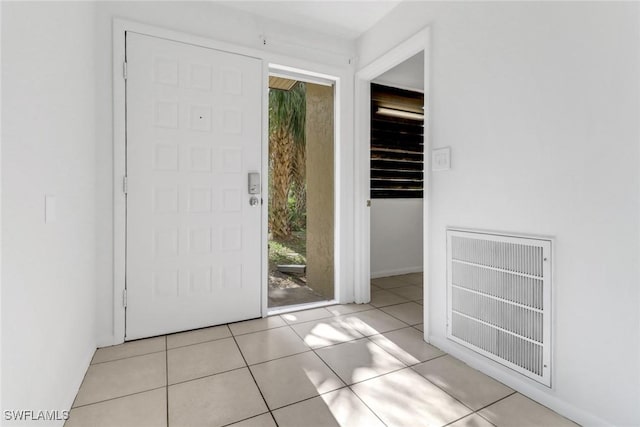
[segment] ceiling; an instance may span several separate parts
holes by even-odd
[[[394,8],[402,0],[352,1],[294,0],[284,1],[278,1],[265,0],[261,1],[228,1],[222,2],[227,6],[287,24],[301,26],[319,32],[349,39],[354,39],[360,36]]]
[[[396,87],[411,90],[424,91],[424,53],[422,50],[421,52],[408,59],[374,79],[374,82],[388,86]]]

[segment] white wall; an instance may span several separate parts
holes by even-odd
[[[371,244],[370,261],[372,278],[383,277],[414,272],[421,272],[423,268],[423,199],[373,199],[371,209],[371,229],[370,240]]]
[[[96,192],[98,215],[96,227],[98,251],[97,266],[98,283],[97,300],[98,346],[110,345],[123,338],[114,332],[113,301],[113,166],[112,69],[112,22],[114,18],[125,19],[256,49],[265,61],[330,74],[338,73],[341,78],[341,107],[337,122],[342,125],[341,141],[336,154],[338,158],[338,173],[342,174],[344,187],[335,189],[340,210],[339,219],[343,232],[337,239],[336,257],[352,256],[353,248],[353,193],[353,143],[353,70],[348,61],[355,51],[355,42],[309,31],[304,28],[287,26],[211,2],[150,2],[98,2],[96,27],[97,37],[96,45],[97,59],[96,73],[97,81],[96,99],[98,136],[96,156],[97,184]],[[341,262],[339,258],[337,265],[341,272],[340,282],[352,283],[352,262]],[[353,290],[346,289],[341,297],[345,300],[353,299]],[[263,44],[261,36],[266,36],[267,46]]]
[[[95,349],[95,152],[93,28],[94,4],[66,3],[67,4],[2,2],[2,326],[2,410],[65,410],[70,407]],[[57,221],[44,223],[44,194],[56,196]]]
[[[640,425],[640,314],[639,299],[640,165],[638,116],[640,112],[639,7],[638,3],[544,2],[465,2],[461,3],[403,2],[359,40],[359,55],[363,66],[426,26],[431,26],[431,142],[434,147],[451,146],[453,170],[432,173],[429,215],[428,288],[431,303],[424,309],[431,323],[429,338],[454,354],[584,424]],[[446,340],[446,268],[445,227],[452,226],[551,236],[555,238],[554,254],[553,389],[549,390],[505,371]]]

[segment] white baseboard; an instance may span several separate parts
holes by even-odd
[[[392,269],[376,271],[371,271],[371,279],[378,278],[406,274],[423,272],[423,268],[421,265],[416,267],[408,267],[396,269]]]
[[[559,414],[584,426],[612,426],[613,424],[601,419],[585,410],[577,407],[554,395],[552,389],[548,389],[544,386],[536,383],[505,367],[455,343],[445,337],[430,335],[429,342],[454,357],[474,368],[505,384],[514,390],[551,409]]]
[[[97,347],[97,348],[101,348],[120,344],[123,342],[118,342],[118,340],[112,335],[108,335],[106,336],[102,336],[98,338],[96,343]]]

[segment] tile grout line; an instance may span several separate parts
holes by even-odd
[[[232,335],[227,336],[213,339],[210,339],[202,341],[189,344],[186,344],[169,348],[167,348],[167,352],[168,351],[184,348],[186,347],[190,347],[203,344],[208,343],[219,341],[221,341],[232,337]]]
[[[388,313],[383,310],[380,310],[384,313],[394,318],[395,319],[404,323],[409,327],[413,327],[414,324],[410,324],[394,315],[390,313]],[[422,323],[424,323],[424,317],[422,320]],[[417,323],[414,325],[416,325],[421,323]],[[389,330],[388,332],[390,332]],[[387,333],[386,331],[385,333]]]
[[[167,370],[166,374],[167,378],[167,383],[166,387],[176,385],[183,384],[189,382],[211,377],[220,374],[231,372],[245,368],[248,368],[268,363],[274,361],[306,353],[312,352],[318,356],[327,367],[342,381],[345,386],[340,388],[349,387],[350,384],[345,384],[339,376],[335,372],[322,358],[316,351],[325,348],[360,340],[366,339],[382,349],[382,350],[387,352],[369,338],[376,335],[384,335],[380,333],[367,336],[356,337],[351,340],[339,343],[329,344],[331,345],[315,348],[309,348],[304,351],[263,361],[253,364],[248,364],[244,355],[240,349],[235,339],[234,340],[246,366],[221,371],[214,373],[193,378],[190,379],[169,384],[168,377],[168,349],[166,358]],[[388,372],[389,373],[395,372],[402,369],[409,368],[418,364],[427,362],[446,355],[446,354],[439,355],[424,361],[421,361],[415,364],[408,365],[401,361],[399,361],[405,365],[403,368]],[[147,391],[156,390],[157,388],[139,392],[104,400],[105,401],[116,399],[121,397],[125,397],[146,392]],[[387,374],[381,374],[370,378],[369,379],[377,378],[381,376]],[[302,339],[293,329],[290,325],[285,325],[290,327],[296,335]],[[357,384],[361,382],[368,381],[364,380],[350,385]],[[327,393],[321,393],[314,397],[316,397]],[[398,328],[387,332],[399,330]],[[400,329],[405,329],[409,326],[404,327]],[[81,406],[86,406],[91,404],[83,405]],[[226,337],[229,338],[234,338],[236,337]],[[396,356],[391,355],[392,357]],[[255,377],[254,380],[255,383]]]
[[[208,339],[188,344],[179,345],[174,347],[168,348],[168,335],[163,336],[165,339],[165,349],[161,350],[151,351],[133,355],[116,358],[111,360],[107,360],[100,362],[91,363],[90,366],[113,362],[152,354],[160,353],[164,351],[168,351],[176,349],[202,344],[210,342],[222,340],[228,338],[232,336],[231,332],[229,331],[231,335],[218,338]],[[183,333],[188,333],[203,330],[208,328],[201,328],[182,332]],[[223,325],[217,325],[212,327],[218,327]],[[159,337],[153,337],[154,339]]]
[[[342,386],[337,388],[333,390],[327,391],[313,396],[307,397],[303,399],[280,406],[269,411],[272,412],[279,411],[279,410],[304,402],[314,399],[333,392],[344,389],[348,389],[349,387],[348,385],[344,385]]]
[[[485,406],[478,409],[478,410],[474,411],[474,414],[486,421],[493,426],[497,426],[479,412],[491,406],[496,404],[501,401],[506,399],[518,393],[517,391],[512,391],[514,392]]]
[[[250,420],[261,416],[266,414],[270,414],[271,412],[272,411],[267,411],[262,413],[245,418],[228,423],[221,426],[219,427],[227,427],[232,426],[238,423]],[[277,422],[276,425],[277,427]]]
[[[146,356],[153,354],[161,353],[162,352],[167,350],[165,349],[166,350],[160,350],[147,352],[139,354],[128,356],[126,356],[110,360],[108,360],[100,362],[93,363],[89,366],[103,365],[101,364],[116,362],[122,360],[130,359],[133,358],[137,357]],[[166,348],[166,344],[165,347]]]
[[[309,349],[305,351],[260,362],[253,365],[249,365],[237,342],[235,334],[230,336],[174,348],[180,348],[228,338],[233,338],[236,345],[243,359],[245,366],[238,368],[184,381],[176,384],[183,383],[224,373],[244,368],[248,368],[253,380],[256,385],[267,408],[266,412],[259,414],[240,420],[233,422],[235,423],[254,418],[269,413],[277,427],[278,425],[273,412],[277,410],[321,396],[328,393],[346,388],[350,390],[362,403],[366,407],[382,422],[378,414],[369,407],[352,388],[352,386],[406,369],[410,369],[435,386],[451,398],[472,411],[463,417],[446,424],[449,425],[471,415],[476,414],[491,424],[493,424],[478,412],[501,401],[517,393],[516,390],[509,394],[476,410],[474,410],[458,399],[414,370],[417,365],[431,361],[449,355],[447,353],[413,364],[408,364],[389,353],[383,348],[371,339],[373,336],[378,335],[382,336],[386,333],[410,327],[415,329],[415,325],[408,325],[400,328],[379,333],[360,337],[354,337],[348,341],[331,344],[327,346],[312,348],[307,345]],[[270,362],[276,360],[301,354],[308,352],[313,352],[342,383],[346,384],[317,352],[317,350],[363,339],[364,337],[386,353],[398,360],[405,366],[401,368],[378,375],[359,382],[342,386],[324,393],[318,393],[317,395],[271,410],[267,404],[266,400],[256,380],[250,367]],[[166,410],[167,414],[167,426],[169,426],[168,375],[168,340],[165,335],[165,353],[166,381],[165,386],[167,402]],[[161,387],[107,399],[78,406],[78,408],[92,405],[147,392],[160,389]],[[287,326],[292,329],[295,335],[304,341],[304,339],[292,328],[299,324],[326,320],[330,317],[292,324],[289,324],[274,328],[270,328],[260,331],[253,332],[265,332],[274,329],[278,329]],[[398,319],[394,316],[381,310],[377,306],[370,309],[351,313],[342,314],[338,316],[334,315],[333,318],[348,315],[355,315],[359,313],[376,309],[392,317]],[[124,359],[158,353],[157,351],[145,354],[123,358]],[[121,359],[116,359],[111,361],[99,362],[96,364],[114,362]],[[87,374],[88,370],[85,373],[85,379]],[[406,323],[400,319],[397,320]]]
[[[430,383],[450,397],[471,411],[472,412],[459,419],[461,419],[477,412],[502,400],[516,393],[517,392],[512,393],[497,400],[477,410],[475,410],[458,398],[454,396],[450,393],[418,372],[413,369],[413,367],[418,365],[413,365],[410,369],[424,379]],[[454,357],[447,353],[446,353],[437,357],[424,362],[422,363],[426,363],[433,360],[447,356],[449,356],[455,359]],[[500,384],[504,385],[504,384],[498,381]],[[455,420],[451,422],[458,421]]]
[[[188,382],[200,380],[218,375],[232,372],[240,370],[244,368],[248,368],[250,366],[247,365],[239,367],[221,371],[215,373],[204,375],[190,379],[184,380],[169,384],[169,386],[173,386],[188,383]]]
[[[282,325],[270,328],[252,331],[250,332],[240,333],[236,333],[238,334],[232,332],[232,336],[236,337],[239,336],[243,336],[252,334],[257,333],[263,332],[271,330],[280,329],[284,327],[289,326],[288,324],[283,324],[285,325]]]
[[[396,296],[406,299],[408,301],[397,303],[389,304],[389,306],[396,305],[405,304],[409,302],[413,302],[417,303],[418,300],[423,299],[424,295],[421,296],[423,297],[417,298],[412,298],[399,294],[391,292],[392,293]]]
[[[298,355],[306,353],[313,351],[313,349],[309,348],[307,350],[283,356],[276,357],[272,359],[267,360],[258,362],[252,364],[248,364],[247,367],[251,367],[265,364],[274,361],[280,360],[288,357],[292,357]]]
[[[409,325],[398,329],[395,329],[381,333],[355,338],[351,340],[326,346],[315,348],[309,348],[309,350],[264,361],[251,365],[248,364],[234,336],[234,340],[242,356],[247,368],[248,368],[266,406],[276,425],[278,425],[273,414],[273,411],[297,404],[331,392],[347,388],[377,417],[382,422],[377,413],[366,404],[352,388],[352,386],[390,374],[406,369],[410,369],[424,379],[435,386],[442,391],[448,396],[461,404],[472,412],[471,412],[460,419],[476,413],[481,410],[498,402],[516,393],[515,391],[512,393],[475,411],[458,399],[450,394],[445,390],[433,383],[413,369],[417,365],[447,356],[448,352],[414,364],[408,364],[398,359],[404,366],[401,368],[378,375],[359,382],[355,382],[351,384],[345,384],[342,379],[327,363],[316,351],[321,349],[359,340],[366,339],[378,347],[393,358],[396,358],[370,339],[372,336],[379,335],[401,329],[405,329],[413,326]],[[251,366],[255,366],[286,358],[309,352],[314,353],[341,382],[346,385],[341,387],[300,400],[274,409],[270,409],[258,384],[250,368]],[[178,384],[209,377],[219,374],[236,370],[242,369],[242,367],[205,376],[184,381],[176,384]],[[303,339],[293,328],[296,324],[292,325],[288,324],[281,327],[271,329],[276,329],[288,326],[299,338]],[[267,414],[265,413],[252,416],[242,420],[235,421],[234,423],[257,417],[257,416]],[[320,321],[325,319],[318,319],[312,321]],[[448,425],[459,420],[455,420],[446,425]],[[262,331],[255,332],[262,332],[270,330],[270,329]]]
[[[480,411],[489,407],[513,395],[517,393],[515,390],[514,392],[482,407],[476,410],[473,410],[473,412],[464,416],[457,420],[455,420],[449,423],[442,427],[444,427],[449,426],[454,423],[462,419],[470,416],[475,415],[481,418],[487,422],[491,425],[495,427],[498,427],[493,423],[481,414],[480,415]]]
[[[382,425],[387,426],[387,425],[377,413],[351,388],[351,386],[346,386],[361,403],[380,421]]]
[[[349,390],[385,427],[387,425],[373,409],[365,402],[362,399],[351,387],[352,385],[358,383],[347,384],[321,356],[315,351],[330,346],[320,347],[316,349],[312,348],[311,350],[325,365],[345,386],[324,393],[320,393],[316,396],[283,406],[284,407],[293,405],[301,402],[307,400],[324,395],[325,394],[345,388]],[[340,343],[333,344],[336,346],[342,344],[362,339],[365,339],[380,348],[388,354],[385,350],[378,346],[367,336],[363,336],[363,337]],[[363,381],[375,378],[403,369],[409,368],[408,366],[391,354],[390,356],[393,357],[405,366],[397,370],[385,373],[369,379]],[[383,335],[381,334],[373,334],[376,335]]]
[[[276,425],[278,425],[273,412],[302,402],[316,398],[328,393],[329,393],[346,388],[349,389],[349,387],[331,367],[327,363],[324,359],[317,354],[314,348],[309,347],[308,351],[303,352],[277,358],[251,365],[252,366],[268,363],[272,361],[307,353],[312,353],[330,370],[343,385],[333,390],[328,391],[324,393],[319,393],[316,395],[297,401],[290,403],[274,409],[273,410],[267,405]],[[286,325],[291,328],[292,332],[304,342],[304,339],[293,329],[291,325]],[[260,388],[256,381],[256,385],[260,390]],[[376,414],[373,414],[378,418]],[[304,344],[308,346],[305,342]]]
[[[393,296],[396,296],[405,299],[405,301],[403,301],[395,303],[388,304],[376,306],[374,305],[370,302],[369,304],[378,309],[405,304],[410,303],[408,302],[413,302],[420,305],[422,305],[416,301],[418,301],[425,298],[418,298],[416,299],[408,298],[404,296],[397,294],[393,293]]]
[[[424,331],[417,328],[418,325],[423,325],[423,323],[421,324],[412,325],[411,328],[415,329],[420,332],[424,335]],[[429,343],[427,342],[427,344],[431,344]]]
[[[365,382],[379,378],[388,375],[396,373],[405,369],[408,369],[418,375],[425,380],[439,389],[448,396],[463,406],[471,411],[469,413],[458,419],[454,420],[451,423],[445,424],[448,425],[463,418],[473,414],[476,412],[471,408],[467,405],[440,387],[433,383],[428,379],[423,376],[414,370],[412,367],[418,365],[406,366],[402,368],[398,369],[382,374],[348,385],[348,387],[352,390],[354,394],[359,397],[357,393],[352,389],[352,386],[365,383]],[[425,363],[432,360],[448,355],[449,354],[444,354],[420,363]]]
[[[74,405],[79,395],[88,373],[92,365],[91,362],[90,363],[86,370],[81,383],[75,397],[71,404],[71,406],[69,409],[70,413],[74,408],[81,406],[76,406]],[[92,361],[95,356],[96,351],[97,353],[97,348],[92,358]],[[86,405],[81,405],[84,406]]]
[[[241,355],[245,364],[245,367],[248,371],[255,385],[258,390],[263,401],[268,412],[272,412],[261,389],[251,369],[237,341],[235,336],[233,336],[234,341],[237,349]],[[275,419],[274,417],[274,421],[275,423]],[[273,419],[273,414],[272,417]]]
[[[269,413],[276,427],[279,427],[279,425],[276,419],[274,413],[273,415],[273,411],[270,410]]]
[[[160,353],[164,351],[168,351],[202,344],[251,334],[265,332],[271,330],[280,329],[286,327],[291,327],[303,324],[342,316],[352,314],[360,313],[373,310],[378,308],[373,306],[369,309],[351,313],[347,313],[336,316],[336,315],[329,317],[291,324],[287,323],[286,324],[270,328],[243,333],[235,333],[229,328],[230,335],[222,337],[204,340],[188,344],[184,344],[169,348],[168,345],[168,335],[163,336],[165,339],[165,349],[161,350],[151,351],[133,355],[120,357],[114,359],[102,361],[100,362],[90,363],[89,367],[91,366],[114,362],[152,354]],[[205,328],[201,328],[183,332],[181,333],[186,333],[207,329]],[[216,325],[215,327],[223,326],[224,325]],[[251,319],[255,321],[260,319]],[[228,326],[230,324],[225,324],[224,326]],[[159,337],[154,337],[150,339],[158,338]],[[243,322],[235,322],[239,324]]]
[[[478,412],[483,410],[501,401],[518,393],[518,392],[512,389],[512,393],[507,394],[507,395],[480,408],[474,411],[474,412]]]
[[[157,387],[140,391],[119,396],[109,398],[89,403],[77,406],[72,409],[80,408],[111,401],[123,398],[137,395],[166,388],[166,386],[159,386],[161,387]]]
[[[383,311],[379,308],[371,305],[369,307],[363,310],[339,314],[331,313],[332,316],[324,318],[310,320],[307,322],[303,322],[288,324],[273,328],[269,328],[259,331],[255,331],[243,334],[239,334],[236,336],[246,335],[251,333],[264,332],[274,329],[278,329],[287,326],[292,329],[295,335],[299,337],[299,335],[293,328],[295,325],[334,318],[343,316],[354,315],[368,311],[376,310]],[[231,336],[218,338],[195,343],[177,346],[171,349],[175,349],[222,340],[228,338],[233,338],[236,345],[245,363],[245,367],[249,368],[250,365],[248,364],[244,355],[240,349],[235,335],[231,331],[227,323],[226,326]],[[167,425],[169,422],[169,413],[168,390],[169,385],[168,376],[168,350],[169,352],[168,343],[168,335],[163,336],[165,343],[165,363],[166,373],[165,371],[166,382],[164,387],[166,391],[167,405],[166,409],[167,413]],[[126,397],[151,391],[161,388],[162,387],[146,390],[138,392],[90,403],[85,405],[81,405],[77,407],[87,406],[108,401]],[[119,361],[131,358],[144,356],[157,353],[161,351],[145,353],[136,355],[90,364],[89,366]],[[267,363],[271,361],[300,354],[307,352],[312,352],[317,355],[319,354],[315,351],[328,346],[319,347],[316,349],[309,346],[308,350],[298,353],[257,363],[251,366],[257,365],[263,363]],[[214,374],[196,378],[176,383],[179,384],[227,372],[242,368],[239,368],[218,372]],[[382,333],[379,334],[367,335],[359,337],[354,337],[347,342],[353,341],[365,338],[372,342],[370,337],[374,335],[382,335]],[[250,368],[249,370],[258,389],[266,403],[264,396],[253,375],[253,374]],[[409,325],[397,329],[405,329],[406,327],[410,327],[413,325]],[[346,385],[335,390],[350,386]],[[343,343],[336,343],[331,345],[338,345]],[[323,362],[326,366],[326,362],[321,358],[320,358]],[[271,409],[268,412],[273,416]],[[317,395],[319,396],[326,393],[322,393]],[[261,413],[255,416],[263,415]],[[330,370],[335,373],[329,366]],[[85,374],[85,378],[88,371]],[[274,417],[274,422],[276,422]]]
[[[273,328],[269,328],[259,331],[255,331],[243,334],[238,334],[237,336],[247,335],[251,333],[264,332],[274,329],[278,329],[283,327],[288,326],[293,330],[294,334],[299,337],[299,335],[293,328],[295,325],[317,321],[321,321],[342,316],[355,315],[369,311],[376,310],[383,311],[379,308],[371,305],[366,309],[349,313],[337,314],[331,313],[332,316],[324,318],[310,320],[307,322],[303,322],[288,324]],[[227,329],[230,333],[230,336],[218,338],[195,343],[173,347],[172,349],[176,349],[211,342],[222,340],[228,338],[233,338],[238,350],[239,346],[235,336],[226,323]],[[168,376],[168,335],[163,336],[165,343],[165,354],[166,382],[165,386],[167,393],[167,423],[168,421],[168,389],[169,385]],[[251,366],[257,365],[263,363],[267,363],[271,361],[311,351],[312,352],[317,355],[316,350],[334,345],[338,345],[343,343],[335,343],[328,346],[313,348],[309,347],[309,349],[299,353],[294,353],[294,354],[257,363]],[[152,352],[131,356],[90,364],[90,366],[100,364],[107,363],[153,354],[161,352],[159,351],[155,352]],[[103,400],[104,401],[93,402],[89,404],[79,406],[77,407],[85,406],[129,396],[150,391],[157,389],[151,389],[149,390],[145,390],[138,392]],[[214,374],[196,378],[176,383],[178,384],[195,380],[235,370],[236,369],[230,369],[232,370],[218,372]],[[347,342],[353,341],[365,338],[372,342],[370,337],[377,334],[367,335],[360,337],[354,337]],[[241,354],[245,363],[245,367],[250,367],[240,349],[240,354]],[[407,325],[397,329],[406,329],[406,327],[412,327],[412,325]],[[258,386],[258,388],[262,395],[262,392]],[[390,332],[394,330],[387,331],[384,333]],[[205,329],[204,327],[197,330]],[[329,366],[329,370],[333,371]],[[406,322],[397,319],[404,323]],[[324,360],[320,358],[325,364]],[[253,377],[253,374],[249,368],[252,375]],[[382,333],[378,334],[382,336]],[[413,366],[412,364],[407,366]],[[85,376],[86,378],[86,371]]]
[[[316,349],[312,349],[313,353],[318,357],[337,378],[347,386],[345,386],[369,411],[383,424],[381,425],[388,426],[373,409],[369,407],[356,392],[352,389],[350,385],[346,383],[320,355],[316,353]],[[363,337],[367,339],[369,337]],[[341,389],[335,389],[340,390]]]

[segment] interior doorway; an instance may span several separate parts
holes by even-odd
[[[423,83],[424,99],[424,129],[422,137],[425,163],[423,167],[424,181],[421,222],[422,226],[422,270],[428,272],[429,264],[428,246],[429,236],[429,211],[430,201],[429,180],[431,170],[429,166],[430,153],[429,128],[429,71],[430,29],[426,27],[414,35],[371,62],[356,73],[355,82],[355,141],[356,145],[355,178],[355,214],[358,221],[355,225],[355,277],[354,298],[357,303],[371,302],[371,289],[372,271],[376,268],[372,266],[371,225],[371,112],[371,83],[400,64],[422,52],[422,75],[419,79]],[[427,310],[429,305],[429,282],[427,274],[422,281],[423,325],[425,339],[428,343],[429,331],[429,318]],[[415,235],[420,235],[419,230],[414,230]]]
[[[335,86],[332,81],[312,79],[299,75],[291,75],[272,71],[269,76],[269,144],[268,167],[269,171],[268,224],[268,310],[296,309],[305,306],[328,303],[334,299],[334,251],[335,208],[334,197],[334,136]]]
[[[370,231],[371,281],[371,304],[377,307],[395,305],[394,310],[422,312],[423,288],[423,200],[425,180],[424,161],[424,51],[421,51],[375,78],[371,81],[370,167],[371,227]]]

